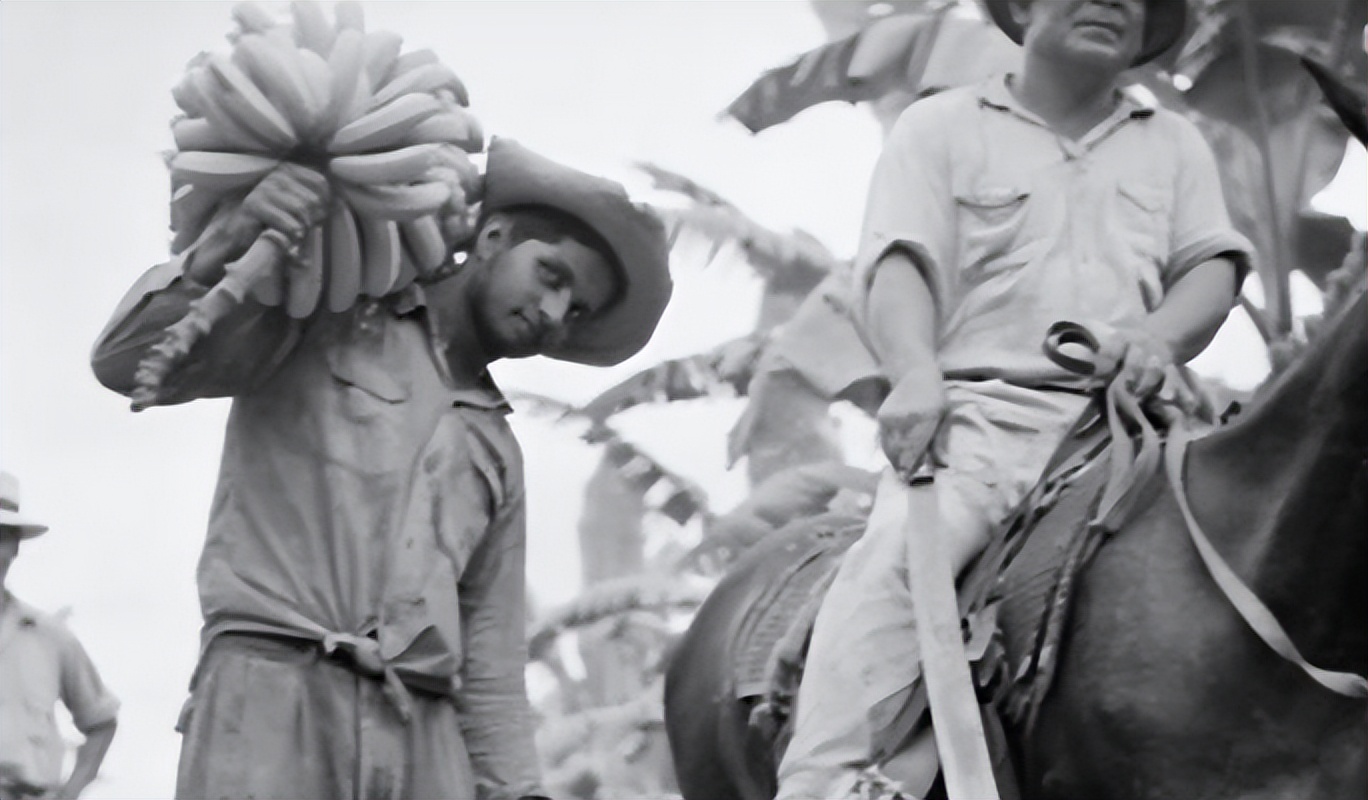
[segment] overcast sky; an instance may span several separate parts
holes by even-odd
[[[51,524],[52,533],[27,545],[9,580],[17,594],[46,609],[71,608],[71,624],[124,704],[120,732],[90,798],[170,796],[180,738],[172,730],[195,659],[199,618],[193,576],[217,467],[226,402],[213,401],[132,414],[126,400],[97,386],[87,364],[89,348],[119,298],[140,272],[168,255],[168,181],[160,153],[171,146],[168,122],[177,111],[168,92],[198,50],[226,50],[231,4],[212,2],[6,2],[0,8],[0,464],[22,481],[25,512]],[[757,137],[716,115],[755,77],[823,41],[822,30],[804,2],[623,2],[411,3],[366,1],[368,27],[396,30],[409,50],[429,46],[463,77],[487,132],[511,137],[555,159],[622,180],[643,199],[654,199],[632,163],[650,161],[695,178],[773,228],[805,228],[843,257],[853,252],[867,179],[879,146],[879,129],[865,112],[843,104],[819,107]],[[497,369],[503,387],[529,389],[578,401],[655,360],[695,352],[752,328],[758,287],[744,267],[726,258],[704,270],[687,248],[676,261],[677,294],[654,342],[640,356],[614,370],[593,370],[534,359]],[[568,429],[521,413],[514,418],[528,460],[531,586],[541,604],[566,600],[579,584],[574,527],[584,480],[597,455]],[[627,414],[620,427],[708,490],[718,510],[736,503],[744,489],[740,474],[723,472],[723,436],[740,409],[733,400]],[[1236,321],[1207,367],[1249,384],[1267,367]],[[1362,228],[1364,165],[1359,157],[1348,203]],[[864,440],[851,443],[854,452],[870,451]]]

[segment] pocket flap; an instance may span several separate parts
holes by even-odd
[[[1028,197],[1029,193],[1014,187],[986,187],[956,195],[956,202],[967,207],[988,209],[1001,208],[1020,203]]]
[[[409,396],[409,390],[407,386],[388,371],[380,361],[365,354],[356,352],[352,347],[331,347],[326,354],[330,371],[335,378],[346,385],[354,387],[389,403],[398,403],[407,400]]]

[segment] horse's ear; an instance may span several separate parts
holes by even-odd
[[[1351,83],[1336,74],[1332,68],[1322,62],[1307,56],[1301,56],[1300,60],[1304,66],[1312,75],[1320,87],[1331,107],[1355,138],[1362,144],[1368,139],[1368,93],[1361,87]]]

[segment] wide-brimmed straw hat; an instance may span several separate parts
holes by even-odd
[[[38,523],[19,514],[20,491],[18,479],[8,472],[0,471],[0,527],[18,530],[22,539],[32,538],[48,531],[48,526]]]
[[[632,202],[621,184],[567,167],[533,152],[510,139],[494,137],[488,148],[482,213],[527,206],[544,206],[568,214],[595,231],[614,252],[622,286],[614,304],[577,324],[565,342],[542,353],[548,357],[597,366],[612,366],[637,353],[650,339],[673,291],[668,265],[668,245],[663,223],[648,207]]]
[[[1186,22],[1186,0],[1146,0],[1145,24],[1141,50],[1131,67],[1149,62],[1173,46],[1182,35]],[[1019,45],[1023,42],[1024,30],[1013,17],[1010,8],[1014,0],[982,0],[996,25],[1010,38]]]

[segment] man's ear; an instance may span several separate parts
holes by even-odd
[[[499,212],[494,212],[489,215],[482,226],[477,236],[473,250],[476,257],[483,259],[488,259],[507,247],[507,243],[512,224],[511,218]]]
[[[1023,31],[1029,26],[1031,15],[1031,4],[1032,0],[1009,0],[1008,4],[1008,9],[1012,19]]]

